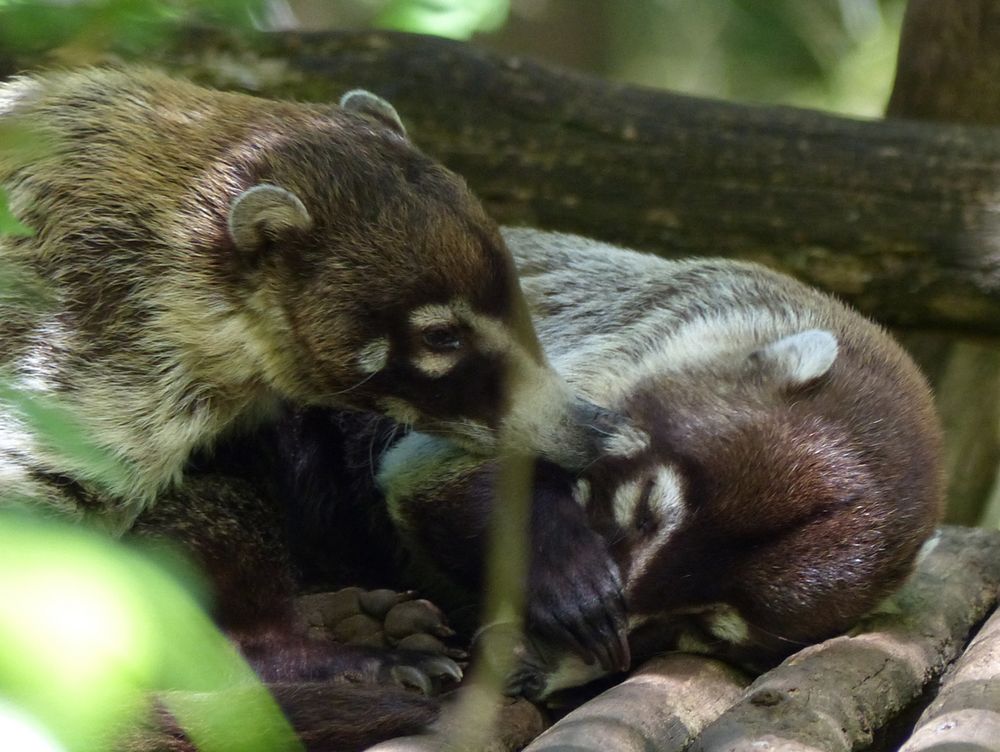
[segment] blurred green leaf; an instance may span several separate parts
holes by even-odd
[[[417,33],[430,34],[457,39],[467,39],[477,32],[493,31],[503,25],[509,13],[509,0],[391,0],[375,21],[377,26]]]
[[[8,0],[0,5],[0,44],[12,50],[37,51],[63,47],[103,50],[113,48],[136,53],[162,42],[171,35],[182,32],[183,22],[224,24],[231,29],[252,30],[252,16],[263,8],[265,0],[95,0],[67,3],[54,0]]]
[[[22,223],[10,212],[6,191],[0,186],[0,235],[9,235],[27,237],[35,234],[33,230]]]
[[[124,545],[80,528],[6,511],[0,513],[0,652],[0,695],[27,717],[35,720],[72,752],[103,752],[114,747],[115,738],[137,725],[149,711],[154,691],[202,752],[270,752],[300,749],[287,720],[234,647],[217,629],[176,577]],[[0,707],[0,722],[7,715]]]

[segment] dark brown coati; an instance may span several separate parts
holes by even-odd
[[[339,107],[278,102],[205,89],[149,71],[93,70],[17,78],[0,86],[0,123],[31,132],[41,148],[0,154],[0,183],[8,194],[12,211],[37,234],[0,239],[0,261],[5,275],[22,274],[42,283],[51,298],[43,309],[7,297],[0,301],[0,368],[13,387],[56,402],[71,415],[92,442],[122,463],[122,477],[98,487],[88,465],[48,444],[10,406],[0,406],[0,492],[34,499],[71,519],[86,519],[117,534],[127,529],[139,512],[179,478],[189,454],[235,424],[260,420],[281,401],[376,410],[490,454],[505,446],[536,451],[568,465],[582,465],[601,450],[602,435],[617,418],[573,397],[545,360],[529,319],[504,240],[461,180],[411,146],[392,106],[366,92],[350,92]]]
[[[630,457],[603,457],[578,479],[550,465],[537,482],[531,546],[533,558],[528,627],[535,630],[510,688],[538,698],[604,673],[624,657],[616,638],[617,606],[594,582],[610,581],[599,563],[601,551],[620,572],[632,652],[638,656],[669,648],[711,652],[760,669],[801,647],[845,629],[902,582],[943,511],[939,430],[927,385],[911,361],[883,330],[826,295],[757,265],[721,260],[666,261],[576,237],[510,229],[505,232],[544,347],[571,385],[598,404],[628,413],[651,438],[647,449]],[[439,439],[411,433],[385,454],[378,471],[392,517],[419,562],[475,593],[481,552],[474,549],[487,523],[494,467]],[[604,619],[586,595],[603,592]],[[587,543],[588,524],[602,540]]]
[[[669,262],[572,236],[508,229],[504,234],[514,254],[541,338],[569,382],[599,404],[629,411],[651,438],[649,448],[630,458],[606,456],[579,477],[541,460],[535,478],[527,618],[529,638],[508,689],[537,698],[621,668],[634,658],[677,647],[718,654],[760,669],[803,645],[842,630],[901,582],[941,513],[938,428],[927,388],[911,362],[883,331],[827,296],[756,265],[716,260]],[[288,589],[354,584],[423,587],[474,625],[497,466],[439,438],[410,433],[382,418],[313,408],[292,410],[277,426],[215,457],[208,470],[239,474],[255,469],[273,485],[287,529],[242,558],[288,556],[269,568],[287,572]],[[282,599],[246,580],[215,577],[232,600],[259,614]],[[316,719],[307,694],[289,703],[302,717]],[[190,544],[208,532],[208,525],[179,535]],[[328,718],[309,727],[334,735],[337,724]],[[219,556],[215,567],[232,566],[232,557]],[[380,504],[375,472],[389,504]],[[163,520],[152,519],[149,530],[163,530]],[[259,462],[262,449],[275,464]]]

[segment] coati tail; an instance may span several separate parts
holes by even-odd
[[[309,752],[354,752],[390,738],[419,732],[436,719],[439,712],[438,703],[434,700],[412,692],[386,687],[321,683],[281,683],[270,685],[271,692],[289,719],[305,750]],[[160,703],[145,726],[128,734],[117,747],[118,752],[197,752],[197,748]],[[236,738],[218,738],[212,748],[224,749],[253,748],[254,739],[242,743]],[[193,692],[184,697],[166,696],[167,701],[197,702],[199,698]]]

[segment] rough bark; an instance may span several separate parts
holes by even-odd
[[[746,678],[734,669],[711,659],[693,655],[673,654],[650,661],[624,681],[567,715],[527,747],[525,752],[566,752],[570,750],[614,750],[618,752],[645,752],[652,749],[668,752],[685,749],[705,727],[739,699],[747,683]]]
[[[467,45],[432,38],[386,33],[327,33],[311,35],[277,34],[247,44],[209,35],[190,35],[185,43],[142,59],[217,86],[245,88],[266,95],[333,102],[345,89],[364,85],[395,102],[419,144],[464,175],[500,221],[573,231],[671,256],[710,254],[759,260],[835,292],[885,322],[1000,333],[1000,129],[893,122],[863,122],[806,111],[727,104],[604,82],[478,51]]]
[[[921,716],[914,733],[899,752],[928,752],[933,749],[940,750],[946,745],[953,745],[952,749],[992,751],[996,749],[1000,733],[1000,612],[995,612],[979,632],[944,681],[936,698]]]
[[[997,124],[1000,115],[1000,7],[996,0],[960,0],[956,2],[941,2],[937,0],[908,0],[899,48],[896,77],[887,112],[890,116],[959,123]]]
[[[1000,125],[1000,0],[962,0],[958,2],[940,2],[936,0],[909,0],[899,47],[896,80],[887,110],[887,116],[939,122]],[[948,495],[948,521],[963,524],[987,523],[983,512],[987,496],[1000,493],[1000,351],[996,342],[943,340],[923,334],[905,335],[904,342],[929,373],[936,390],[946,433],[946,467],[949,480]]]

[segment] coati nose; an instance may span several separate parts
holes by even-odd
[[[635,426],[625,414],[597,405],[578,397],[574,401],[571,407],[571,417],[587,434],[587,440],[592,449],[592,459],[608,455],[619,457],[633,457],[649,447],[649,437],[647,433]]]

